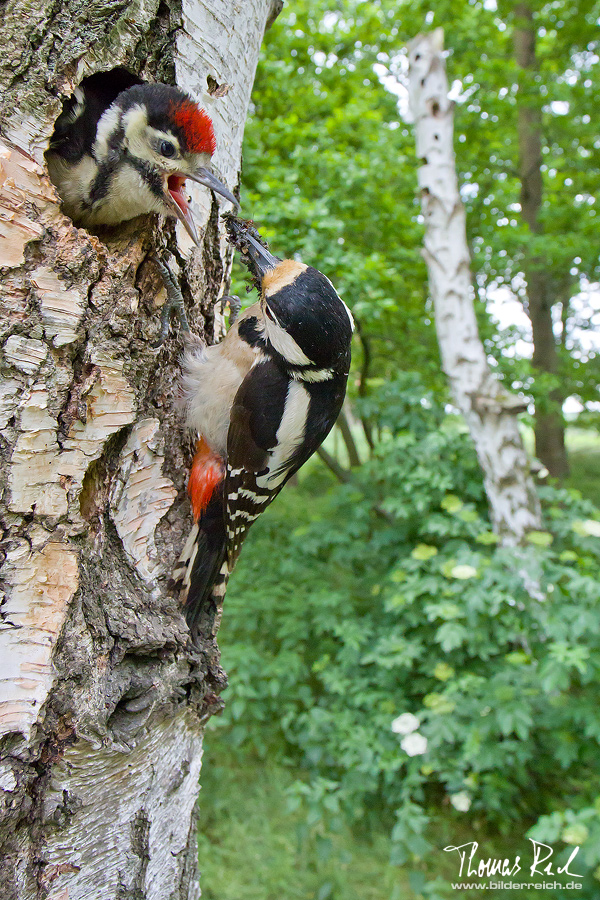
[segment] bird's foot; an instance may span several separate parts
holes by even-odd
[[[161,329],[159,338],[154,347],[161,347],[168,335],[172,314],[176,314],[179,322],[180,330],[184,336],[190,333],[189,323],[185,312],[185,308],[182,293],[178,281],[165,262],[155,258],[154,261],[162,275],[167,293],[167,298],[162,308],[161,315]]]
[[[229,323],[229,328],[233,325],[240,313],[242,304],[240,298],[236,295],[224,295],[221,299],[221,314],[224,314],[226,305],[228,305],[230,310]]]

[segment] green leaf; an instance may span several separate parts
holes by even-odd
[[[454,676],[455,672],[453,667],[444,662],[438,662],[433,670],[433,674],[435,678],[443,682],[448,680]]]
[[[456,513],[463,508],[464,505],[462,500],[455,495],[449,494],[441,501],[441,507],[445,510],[450,513]]]
[[[536,546],[543,547],[547,547],[551,545],[553,541],[553,535],[548,532],[538,531],[530,531],[527,535],[527,541]]]
[[[477,577],[478,571],[475,567],[465,564],[458,565],[455,565],[450,571],[451,577],[461,580],[465,580]]]
[[[438,551],[436,547],[422,543],[416,546],[411,553],[411,557],[420,561],[425,561],[437,555]]]
[[[566,843],[573,845],[582,845],[589,839],[589,829],[582,823],[573,823],[564,829],[561,835],[561,839]]]
[[[430,709],[432,713],[439,715],[444,715],[453,712],[456,707],[455,703],[439,693],[433,692],[423,697],[423,703],[426,708]]]
[[[488,530],[480,533],[476,536],[476,541],[481,544],[486,545],[493,545],[498,543],[499,539],[498,535],[492,531]]]
[[[467,630],[462,624],[455,622],[446,622],[436,631],[435,639],[441,646],[445,652],[450,652],[463,644],[468,634]]]

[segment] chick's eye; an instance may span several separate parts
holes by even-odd
[[[173,158],[176,154],[176,149],[174,144],[168,141],[162,141],[160,145],[160,153],[163,157],[168,158]]]

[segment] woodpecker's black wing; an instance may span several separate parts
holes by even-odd
[[[258,363],[251,369],[238,390],[231,411],[227,448],[227,471],[225,483],[225,522],[227,537],[227,552],[229,571],[233,569],[248,528],[269,503],[275,495],[266,482],[269,473],[270,451],[277,446],[277,436],[283,417],[290,378],[270,359],[266,358]]]
[[[227,472],[225,484],[225,522],[227,534],[227,561],[231,573],[249,527],[275,497],[289,478],[300,468],[322,443],[337,419],[345,393],[346,376],[335,376],[326,381],[313,383],[296,380],[273,360],[268,358],[256,364],[245,378],[236,395],[231,412],[227,451]]]

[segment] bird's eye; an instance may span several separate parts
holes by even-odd
[[[274,322],[276,321],[274,316],[271,312],[268,306],[265,306],[265,313],[266,315],[270,320]]]
[[[160,153],[163,157],[168,158],[173,158],[176,154],[176,147],[172,142],[168,141],[162,141],[160,145]]]

